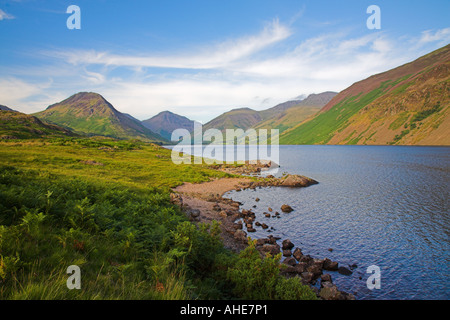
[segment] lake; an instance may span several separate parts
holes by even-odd
[[[228,192],[225,196],[244,203],[240,209],[252,209],[256,214],[256,220],[267,224],[276,230],[267,231],[258,226],[256,232],[248,234],[254,238],[266,237],[270,234],[285,239],[289,239],[306,254],[316,258],[329,258],[344,266],[357,265],[350,277],[334,272],[329,272],[339,289],[354,294],[357,299],[449,299],[450,253],[450,217],[449,213],[450,147],[376,146],[280,146],[279,158],[281,166],[275,176],[281,176],[284,172],[304,175],[317,180],[319,184],[304,188],[269,187],[260,189]],[[370,274],[365,272],[369,265],[377,265],[381,271],[381,288],[369,290],[365,283]],[[280,218],[266,218],[263,214],[269,207],[281,213]],[[289,204],[295,210],[288,214],[280,211],[281,204]]]

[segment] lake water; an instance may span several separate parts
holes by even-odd
[[[304,188],[285,188],[275,187],[229,192],[226,196],[243,203],[240,209],[252,209],[256,214],[257,221],[264,222],[276,230],[269,231],[256,226],[257,232],[248,234],[254,238],[266,237],[270,234],[284,239],[288,238],[305,253],[315,258],[329,258],[344,266],[357,264],[350,277],[334,272],[329,272],[340,290],[352,293],[359,299],[450,299],[450,215],[449,211],[450,147],[370,146],[280,146],[280,168],[275,175],[279,176],[284,172],[304,175],[317,180],[319,184]],[[368,290],[366,280],[371,275],[365,272],[370,265],[377,265],[381,271],[381,289]],[[266,218],[263,214],[269,207],[281,213],[281,218]],[[295,210],[288,214],[280,212],[281,204],[288,204]]]

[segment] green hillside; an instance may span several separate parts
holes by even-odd
[[[96,93],[91,93],[83,92],[74,95],[63,101],[50,106],[44,111],[33,114],[39,118],[51,122],[70,129],[78,133],[84,134],[92,136],[97,135],[123,139],[141,139],[146,141],[159,142],[166,142],[166,140],[142,125],[139,121],[129,116],[118,111],[106,100],[100,95]]]
[[[38,118],[15,111],[8,111],[0,110],[0,139],[27,139],[31,138],[54,137],[74,136],[75,134],[68,130],[58,126],[40,121]]]
[[[447,46],[405,65],[371,77],[356,83],[340,93],[334,98],[313,118],[291,129],[285,131],[280,137],[280,144],[383,144],[428,145],[450,145],[449,109],[450,103],[450,46]]]

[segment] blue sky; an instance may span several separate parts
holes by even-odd
[[[183,0],[132,0],[128,1],[108,0],[35,1],[31,0],[0,1],[0,103],[26,113],[36,112],[79,91],[91,91],[100,93],[120,111],[128,113],[142,120],[168,109],[203,123],[232,108],[245,107],[261,110],[300,96],[327,91],[339,91],[373,74],[388,70],[450,43],[450,0],[409,1],[347,0],[343,1],[257,0]],[[78,5],[81,10],[81,30],[69,30],[65,24],[70,15],[65,11],[69,5]],[[367,29],[366,22],[370,15],[365,10],[372,4],[379,5],[381,12],[381,30]]]

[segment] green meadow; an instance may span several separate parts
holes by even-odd
[[[280,274],[279,256],[261,258],[252,243],[238,255],[223,247],[218,221],[208,225],[191,223],[180,208],[170,203],[170,188],[186,182],[198,183],[231,175],[210,168],[206,165],[176,165],[172,163],[170,151],[153,144],[132,140],[117,140],[102,138],[57,138],[53,139],[13,140],[0,142],[0,299],[252,299],[316,299],[315,293],[295,279],[285,279]],[[69,276],[66,271],[71,264],[81,268],[81,289],[68,290],[66,283]]]

